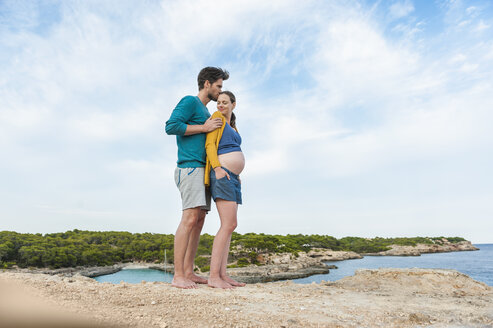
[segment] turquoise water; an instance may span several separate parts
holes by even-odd
[[[95,277],[94,279],[100,282],[108,282],[116,284],[120,283],[122,281],[129,283],[139,283],[143,281],[152,282],[156,281],[161,282],[165,282],[172,283],[173,275],[169,273],[157,270],[149,269],[124,269],[120,271],[112,274]]]
[[[429,268],[454,269],[468,275],[474,279],[493,286],[493,244],[477,244],[479,251],[456,252],[448,253],[425,254],[417,257],[383,256],[368,256],[361,259],[331,262],[328,264],[334,264],[339,268],[330,270],[330,274],[322,274],[300,279],[293,280],[294,282],[304,284],[313,282],[328,281],[334,281],[344,277],[354,275],[355,270],[367,268],[369,269],[384,268]],[[172,274],[156,270],[146,269],[126,269],[116,273],[95,278],[98,282],[108,282],[117,284],[123,281],[130,283],[139,283],[142,281],[152,282],[156,281],[167,282],[171,282],[172,278]]]

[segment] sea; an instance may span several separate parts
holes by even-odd
[[[292,282],[303,284],[308,284],[313,282],[318,283],[322,281],[334,281],[345,277],[354,275],[355,271],[359,269],[398,268],[420,268],[453,269],[465,274],[476,280],[487,284],[493,287],[493,244],[474,244],[481,250],[477,251],[468,251],[444,253],[424,254],[420,256],[366,256],[360,259],[327,262],[328,264],[337,266],[337,269],[331,269],[328,274],[324,274],[314,275],[306,278],[296,279]],[[143,281],[152,282],[156,281],[167,282],[172,282],[173,274],[151,269],[125,269],[116,273],[97,277],[95,279],[100,282],[108,282],[117,284],[123,281],[129,283],[139,283]]]

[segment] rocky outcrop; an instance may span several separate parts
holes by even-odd
[[[121,270],[125,266],[121,265],[112,265],[114,266],[94,267],[86,268],[80,271],[79,273],[83,276],[89,277],[91,278],[109,274],[115,273]]]
[[[322,263],[315,265],[301,268],[293,267],[287,264],[269,265],[258,266],[252,265],[241,268],[230,268],[227,270],[229,275],[240,282],[251,283],[260,283],[295,279],[308,277],[317,274],[325,274],[330,272],[328,270],[338,268],[334,265],[330,266]]]
[[[419,268],[405,269],[386,268],[382,269],[364,269],[356,270],[355,275],[343,278],[334,282],[326,282],[325,285],[342,286],[346,289],[367,292],[373,291],[390,292],[399,290],[402,295],[431,294],[453,297],[472,296],[481,296],[492,294],[493,288],[484,283],[473,280],[468,276],[455,270],[443,269],[423,269]]]
[[[85,267],[81,266],[72,268],[48,269],[50,268],[15,268],[8,270],[13,272],[41,274],[56,275],[60,276],[69,277],[79,274],[91,278],[103,275],[111,274],[119,271],[128,264],[114,264],[116,265],[108,266]]]
[[[474,246],[468,241],[463,241],[456,243],[449,243],[446,239],[442,239],[441,243],[429,244],[417,244],[416,246],[412,246],[390,245],[391,249],[386,251],[375,253],[368,253],[363,255],[378,256],[420,256],[421,254],[432,253],[454,252],[461,251],[474,251],[479,249]]]
[[[174,273],[174,266],[171,264],[167,264],[165,269],[164,264],[157,264],[141,262],[133,262],[129,263],[120,263],[109,266],[81,267],[53,269],[43,268],[33,268],[25,269],[15,268],[8,271],[15,272],[44,274],[71,277],[77,274],[91,278],[114,273],[121,271],[123,269],[152,269]]]
[[[283,280],[303,278],[316,274],[325,274],[330,272],[328,270],[338,268],[334,265],[327,265],[325,262],[346,260],[351,259],[358,259],[363,258],[358,254],[353,252],[335,251],[324,249],[313,249],[308,252],[300,252],[295,255],[291,253],[263,254],[257,258],[261,265],[252,265],[241,268],[232,268],[228,269],[228,273],[239,281],[248,283],[269,282]]]
[[[376,270],[358,270],[354,276],[344,278],[335,282],[323,282],[319,284],[296,284],[289,281],[264,284],[252,284],[231,290],[215,289],[202,285],[195,289],[182,290],[162,282],[133,284],[123,283],[118,284],[100,283],[82,276],[66,277],[38,274],[0,272],[0,327],[122,327],[148,328],[155,327],[294,327],[338,327],[342,328],[367,327],[401,327],[405,328],[426,327],[493,327],[493,288],[452,270],[410,269],[380,269]],[[91,322],[85,325],[74,323],[76,314]],[[44,306],[55,305],[57,309],[48,309]]]
[[[277,265],[282,264],[288,264],[295,268],[303,268],[316,265],[325,262],[346,260],[351,259],[360,259],[363,257],[357,253],[344,251],[333,251],[329,249],[323,249],[315,248],[307,252],[298,252],[297,255],[290,253],[283,253],[263,255],[263,260],[262,264],[273,264]]]

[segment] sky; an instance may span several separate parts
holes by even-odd
[[[243,204],[239,207],[237,232],[373,237],[461,236],[475,243],[493,242],[493,9],[491,1],[430,0],[376,1],[261,0],[213,1],[192,0],[138,1],[12,1],[0,0],[0,230],[40,233],[80,230],[174,233],[181,217],[181,200],[173,178],[177,158],[176,137],[165,135],[164,124],[183,95],[197,95],[197,73],[205,66],[219,66],[231,72],[222,89],[234,91],[238,101],[235,109],[246,165],[242,178]],[[215,235],[220,223],[215,207],[207,217],[203,232]],[[212,101],[207,105],[211,114],[217,107]]]

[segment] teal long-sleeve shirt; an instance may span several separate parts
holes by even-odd
[[[168,135],[176,135],[176,139],[178,148],[178,157],[177,166],[181,168],[194,167],[205,167],[206,154],[205,145],[206,134],[202,133],[185,136],[187,125],[202,125],[211,116],[207,108],[197,96],[184,96],[176,106],[165,126],[165,130]]]

